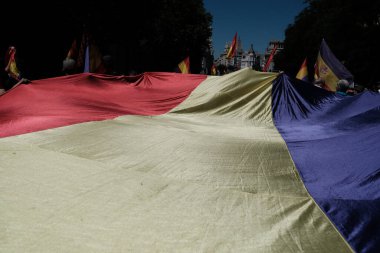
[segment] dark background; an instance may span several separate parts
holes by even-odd
[[[183,1],[175,0],[161,0],[117,1],[113,0],[101,1],[68,1],[43,2],[39,1],[2,3],[2,13],[0,17],[2,27],[2,35],[0,41],[0,62],[4,67],[4,58],[7,48],[11,45],[17,46],[17,63],[24,76],[30,79],[38,79],[62,75],[62,63],[74,39],[80,40],[84,31],[88,32],[100,49],[103,55],[108,54],[112,56],[115,71],[120,74],[127,74],[132,71],[138,73],[149,71],[175,71],[177,64],[190,54],[191,67],[192,73],[199,73],[201,69],[201,58],[208,53],[211,34],[211,28],[212,16],[205,11],[202,0]]]
[[[314,66],[322,39],[324,38],[333,53],[347,68],[354,76],[354,81],[364,86],[369,87],[380,81],[380,0],[306,0],[308,6],[295,18],[295,22],[288,27],[285,32],[284,50],[275,57],[274,60],[277,68],[286,71],[290,76],[295,76],[299,69],[304,59],[307,58],[308,66],[309,80],[313,80]]]

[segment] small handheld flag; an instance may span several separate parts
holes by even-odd
[[[189,57],[186,57],[185,59],[178,64],[178,66],[182,74],[189,74],[190,72],[190,62]]]
[[[273,48],[269,57],[264,67],[263,72],[267,72],[268,68],[269,68],[270,64],[272,61],[275,54],[277,50],[278,44],[275,44],[274,48]]]
[[[6,65],[5,71],[14,79],[18,81],[21,79],[20,75],[20,71],[18,70],[15,58],[16,51],[15,47],[11,46],[13,47],[9,47],[6,57],[6,61],[7,67]]]
[[[308,73],[307,64],[307,60],[306,57],[301,66],[301,67],[296,76],[297,79],[305,81],[308,81]]]
[[[235,34],[232,42],[226,57],[228,58],[226,59],[230,59],[230,58],[234,57],[236,51],[237,43],[237,31]]]

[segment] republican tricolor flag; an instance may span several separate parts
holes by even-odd
[[[332,91],[336,91],[336,87],[338,80],[343,79],[353,83],[353,76],[345,66],[337,59],[328,46],[325,40],[323,38],[320,48],[315,66],[315,73],[314,75],[315,79],[320,79],[324,80],[325,84],[325,89]]]
[[[0,213],[1,235],[0,252],[300,252],[377,252],[380,247],[380,192],[379,167],[380,133],[378,124],[380,116],[380,93],[366,92],[354,97],[342,97],[311,85],[305,85],[284,74],[259,72],[246,68],[223,76],[152,72],[131,77],[98,75],[87,73],[32,81],[29,85],[19,86],[0,96]]]

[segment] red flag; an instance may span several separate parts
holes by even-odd
[[[270,64],[272,61],[278,46],[278,44],[276,43],[273,49],[272,50],[272,51],[265,66],[263,70],[263,72],[267,72],[268,67],[269,69]]]
[[[237,32],[236,32],[230,47],[228,52],[227,55],[227,59],[229,59],[233,57],[234,57],[236,51],[237,43]]]

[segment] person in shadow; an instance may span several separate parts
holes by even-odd
[[[5,91],[7,91],[14,87],[18,86],[20,84],[25,84],[30,82],[30,81],[22,76],[22,72],[19,69],[16,62],[16,49],[14,46],[10,46],[7,51],[5,57],[5,66],[6,66],[4,70],[6,73],[6,77],[4,83],[4,87]]]

